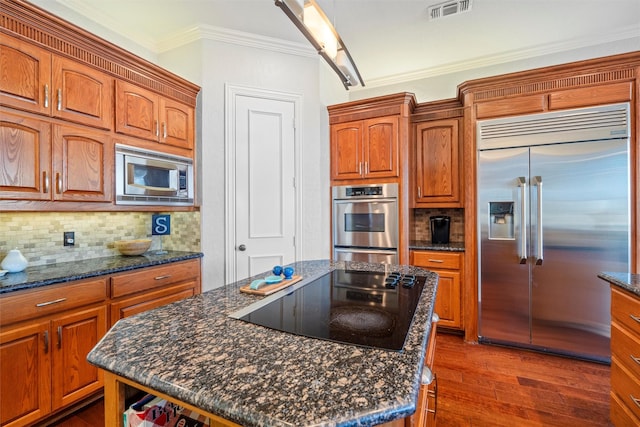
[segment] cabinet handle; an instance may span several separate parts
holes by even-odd
[[[443,260],[433,259],[428,259],[429,262],[438,263],[444,263],[444,261]]]
[[[636,316],[632,314],[630,314],[630,317],[637,322],[640,323],[640,316]]]
[[[165,275],[161,276],[158,276],[153,279],[157,280],[161,280],[166,279],[171,277],[171,275]]]
[[[359,167],[358,165],[359,173],[358,171],[359,175],[362,175],[362,162],[359,162]]]
[[[633,355],[630,355],[631,359],[635,362],[640,365],[640,358]]]
[[[62,178],[60,172],[56,173],[56,190],[58,194],[61,194],[62,192]]]
[[[434,418],[435,420],[437,410],[438,394],[438,386],[437,375],[438,374],[434,373],[434,388],[432,392],[428,390],[428,393],[432,393],[432,394],[434,398],[434,405],[433,410],[431,410],[427,409],[427,412],[430,412],[434,414]]]
[[[57,331],[58,339],[57,348],[59,349],[61,348],[62,340],[62,326],[58,326]]]
[[[43,193],[48,193],[49,191],[49,179],[47,171],[43,171]]]
[[[635,398],[634,396],[630,394],[630,397],[631,399],[635,404],[639,409],[640,407],[640,400],[639,398]]]
[[[158,137],[159,135],[159,124],[157,120],[155,122],[155,136]]]
[[[44,91],[44,107],[47,108],[49,107],[49,88],[48,84],[45,84]]]
[[[36,304],[36,307],[43,307],[54,304],[60,303],[66,301],[67,298],[60,298],[55,300],[54,300]]]
[[[417,189],[418,197],[418,198],[422,198],[421,192],[421,188],[419,185]]]
[[[162,126],[163,130],[163,138],[166,139],[167,137],[167,127],[166,122],[163,122]]]
[[[369,166],[368,162],[365,162],[365,174],[369,174]]]
[[[44,341],[44,353],[47,354],[49,350],[49,335],[48,330],[45,330],[43,335]]]
[[[62,93],[61,89],[58,89],[57,92],[57,110],[60,111],[62,110]]]

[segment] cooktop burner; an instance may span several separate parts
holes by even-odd
[[[402,350],[416,307],[424,286],[425,277],[401,274],[338,269],[328,273],[289,293],[267,303],[231,314],[236,318],[255,324],[281,331],[316,338],[363,346],[380,348],[397,351]]]

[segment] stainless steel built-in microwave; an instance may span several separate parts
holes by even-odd
[[[115,151],[115,164],[116,204],[139,205],[159,205],[190,206],[194,205],[194,187],[193,162],[190,158],[178,156],[116,144]]]

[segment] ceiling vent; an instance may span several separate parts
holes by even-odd
[[[461,13],[471,10],[471,0],[455,0],[441,3],[428,7],[429,20],[437,19]]]

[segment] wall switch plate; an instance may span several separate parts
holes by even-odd
[[[64,246],[73,246],[75,245],[75,241],[74,232],[64,232],[63,235],[63,242]]]

